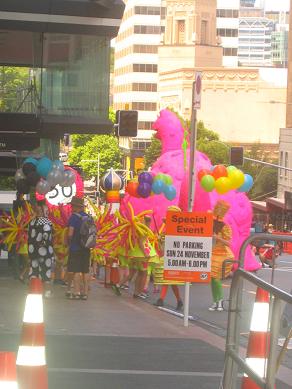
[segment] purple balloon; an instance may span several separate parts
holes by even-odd
[[[152,189],[151,185],[148,183],[140,183],[137,189],[138,194],[143,198],[145,198],[149,197]]]
[[[140,184],[143,183],[147,183],[151,185],[153,181],[153,177],[151,173],[147,172],[145,172],[141,173],[138,177],[138,180]]]

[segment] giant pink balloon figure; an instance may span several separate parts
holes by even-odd
[[[177,116],[171,111],[165,109],[160,112],[160,115],[153,125],[153,129],[157,131],[156,137],[161,140],[162,146],[162,150],[161,155],[153,165],[150,171],[156,174],[160,173],[169,174],[173,179],[173,184],[176,188],[177,194],[176,198],[171,201],[167,200],[164,195],[155,195],[145,199],[133,197],[127,194],[122,202],[122,208],[124,203],[130,201],[133,206],[136,213],[149,209],[153,209],[153,214],[157,226],[160,226],[168,208],[171,205],[178,205],[181,209],[186,211],[188,208],[188,168],[184,170],[184,153],[182,148],[182,144],[184,135],[184,130]],[[237,259],[242,242],[249,236],[252,217],[252,210],[250,202],[245,194],[234,191],[230,191],[226,194],[222,195],[217,194],[215,191],[208,193],[203,190],[197,179],[196,186],[196,192],[193,210],[200,211],[212,210],[215,204],[218,199],[223,199],[230,203],[231,207],[224,220],[231,226],[233,234],[232,243],[232,249]],[[245,257],[245,269],[252,271],[258,270],[261,266],[250,249],[247,249]],[[211,162],[205,154],[196,151],[196,167],[197,171],[211,168]],[[187,161],[189,161],[189,150],[187,150]]]

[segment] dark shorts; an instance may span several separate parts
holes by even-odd
[[[67,268],[68,272],[79,273],[89,273],[90,261],[90,250],[85,248],[77,251],[71,251],[69,252],[69,256]]]

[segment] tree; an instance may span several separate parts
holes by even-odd
[[[114,136],[106,135],[94,135],[91,139],[84,144],[80,146],[74,147],[69,154],[69,163],[81,166],[87,178],[97,175],[97,162],[81,162],[84,160],[97,160],[99,154],[100,158],[100,176],[104,175],[107,170],[111,168],[117,169],[121,169],[121,162],[122,154],[119,148],[118,144],[118,140]]]
[[[0,186],[1,190],[16,190],[16,183],[14,177],[8,176],[10,177],[4,176],[0,176]]]
[[[220,141],[220,137],[219,134],[205,127],[204,123],[200,120],[197,125],[197,150],[201,151],[207,155],[211,161],[213,165],[222,164],[228,164],[228,160],[229,154],[228,145]]]
[[[20,101],[19,95],[21,95],[20,98],[27,90],[27,85],[29,78],[29,68],[16,67],[2,66],[0,69],[0,110],[7,112],[12,112],[16,110],[21,100]]]
[[[145,170],[146,170],[153,165],[153,164],[157,159],[160,156],[162,147],[161,145],[161,141],[154,136],[156,135],[153,135],[151,139],[151,143],[149,147],[147,149],[144,156],[145,164]]]
[[[244,165],[242,169],[246,174],[250,174],[254,180],[254,184],[248,195],[252,199],[263,200],[267,197],[271,197],[275,195],[277,190],[277,168],[269,167],[269,166],[250,161],[244,161]],[[253,159],[261,161],[265,161],[265,147],[258,142],[252,145],[250,150],[245,152],[243,156]],[[276,160],[269,161],[273,163],[279,162]]]

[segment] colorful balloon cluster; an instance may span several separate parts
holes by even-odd
[[[59,160],[52,161],[47,157],[43,157],[38,160],[32,157],[29,157],[24,160],[22,167],[16,171],[15,178],[17,191],[24,194],[28,194],[30,191],[30,187],[35,187],[36,192],[43,195],[47,193],[58,184],[63,187],[72,185],[75,181],[75,175],[73,171],[69,170],[64,170],[64,164]]]
[[[138,176],[138,180],[133,180],[129,181],[126,188],[126,192],[130,194],[131,196],[136,197],[148,198],[150,196],[156,194],[164,194],[169,201],[173,200],[176,196],[176,188],[172,185],[173,181],[171,176],[166,174],[160,173],[155,176],[149,172],[143,172]]]
[[[236,190],[239,192],[248,192],[252,188],[253,184],[253,178],[249,174],[245,174],[239,169],[232,165],[227,167],[223,165],[217,165],[209,170],[203,169],[198,172],[198,178],[200,182],[201,186],[206,192],[210,192],[215,189],[219,194],[224,194],[231,190]]]

